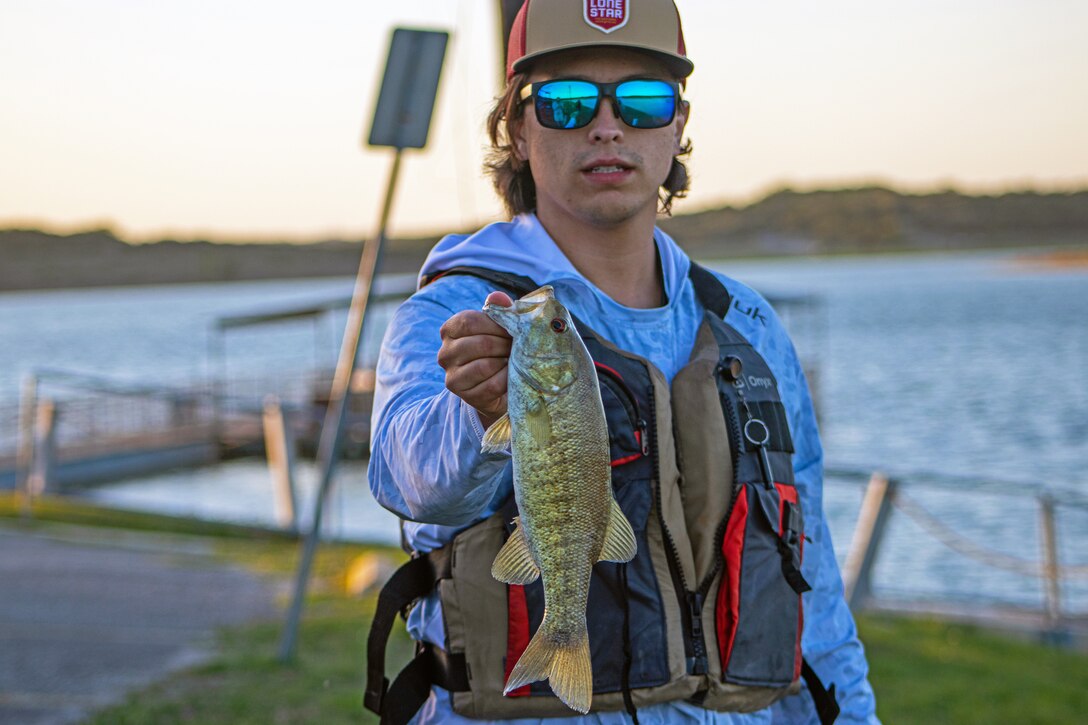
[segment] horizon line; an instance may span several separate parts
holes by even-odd
[[[950,193],[971,198],[991,198],[1017,194],[1068,195],[1088,192],[1088,176],[1078,179],[1045,181],[1035,180],[1012,180],[991,184],[961,183],[950,180],[940,180],[924,184],[897,182],[879,178],[813,182],[782,181],[769,184],[750,194],[704,202],[689,208],[687,200],[680,200],[680,209],[670,217],[680,217],[730,208],[741,210],[754,206],[777,194],[786,193],[808,194],[884,190],[903,196],[930,196]],[[370,238],[371,234],[361,234],[343,229],[332,229],[321,232],[258,232],[254,233],[219,231],[198,226],[189,228],[163,227],[147,232],[132,232],[113,219],[103,218],[67,223],[27,217],[0,217],[0,232],[33,231],[59,236],[106,233],[123,242],[138,245],[171,241],[186,243],[202,241],[225,244],[279,244],[302,245],[329,242],[357,243]],[[403,241],[422,240],[479,229],[492,222],[505,220],[505,215],[481,218],[467,225],[467,229],[451,224],[444,225],[440,230],[420,228],[405,231],[389,238]]]

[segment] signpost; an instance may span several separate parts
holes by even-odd
[[[385,235],[403,149],[425,147],[448,38],[447,32],[398,29],[394,30],[380,92],[368,140],[369,145],[393,147],[395,153],[382,209],[379,230],[374,239],[365,244],[357,275],[344,336],[320,438],[317,457],[321,478],[311,523],[298,569],[293,599],[280,641],[279,657],[282,662],[292,659],[296,650],[297,633],[313,558],[319,538],[324,504],[332,484],[338,458],[350,384],[357,360],[367,306]]]

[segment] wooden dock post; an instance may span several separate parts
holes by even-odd
[[[42,495],[49,485],[55,463],[56,449],[56,429],[58,413],[55,403],[47,398],[37,402],[35,418],[33,442],[33,452],[25,486],[25,501],[28,508],[32,503],[34,498]]]
[[[294,532],[299,531],[297,494],[294,475],[294,464],[296,453],[296,440],[279,400],[274,396],[268,396],[265,400],[263,414],[263,423],[266,453],[273,484],[274,508],[277,521],[281,527]]]
[[[20,495],[22,516],[26,517],[32,516],[29,485],[29,481],[34,454],[35,420],[38,392],[38,377],[32,373],[24,377],[20,395],[19,418],[19,445],[17,450],[15,491]]]
[[[871,597],[871,574],[895,499],[896,482],[875,471],[871,476],[863,499],[853,537],[843,569],[845,595],[852,611],[860,611]]]
[[[1044,493],[1039,496],[1040,514],[1040,532],[1043,560],[1042,565],[1044,581],[1045,608],[1047,623],[1052,632],[1058,629],[1062,618],[1060,590],[1060,577],[1055,520],[1055,501],[1049,493]]]

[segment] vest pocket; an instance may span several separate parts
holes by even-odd
[[[598,362],[596,366],[609,433],[611,466],[614,468],[634,462],[647,456],[649,443],[646,422],[642,415],[637,399],[622,377],[615,369]]]
[[[724,681],[737,684],[770,687],[785,687],[800,677],[801,659],[800,644],[802,617],[800,593],[808,588],[800,574],[803,525],[796,489],[791,485],[776,483],[772,488],[756,482],[741,484],[721,543],[725,567],[715,609],[716,631]]]

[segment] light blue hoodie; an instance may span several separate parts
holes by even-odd
[[[508,453],[480,453],[483,430],[476,412],[447,390],[436,358],[440,345],[439,328],[453,313],[480,309],[494,285],[475,277],[458,275],[440,278],[416,293],[397,310],[389,326],[378,361],[369,474],[370,488],[379,503],[405,520],[404,534],[415,550],[426,551],[443,546],[459,531],[495,512],[511,494]],[[777,378],[795,444],[795,474],[809,537],[802,569],[813,590],[803,595],[804,623],[802,646],[806,659],[826,686],[835,683],[841,723],[877,723],[866,660],[842,592],[842,583],[822,509],[822,452],[810,396],[793,345],[769,304],[757,292],[723,275],[718,275],[735,301],[726,319],[764,356]],[[585,278],[573,266],[533,215],[522,215],[509,222],[491,224],[473,235],[449,235],[435,246],[421,270],[421,276],[467,264],[527,276],[540,284],[553,284],[558,299],[577,317],[620,348],[643,356],[661,370],[669,381],[687,363],[704,311],[687,276],[691,261],[667,235],[655,228],[654,236],[661,263],[668,304],[651,310],[620,306]],[[685,702],[667,703],[638,710],[640,724],[663,723],[818,723],[815,710],[806,691],[755,714],[714,713]],[[413,608],[407,626],[412,637],[444,645],[444,626],[437,594],[430,595]],[[448,693],[436,686],[414,722],[479,723],[453,714]],[[608,712],[546,722],[616,725],[630,721],[624,712]],[[544,721],[527,719],[502,722],[522,725]]]

